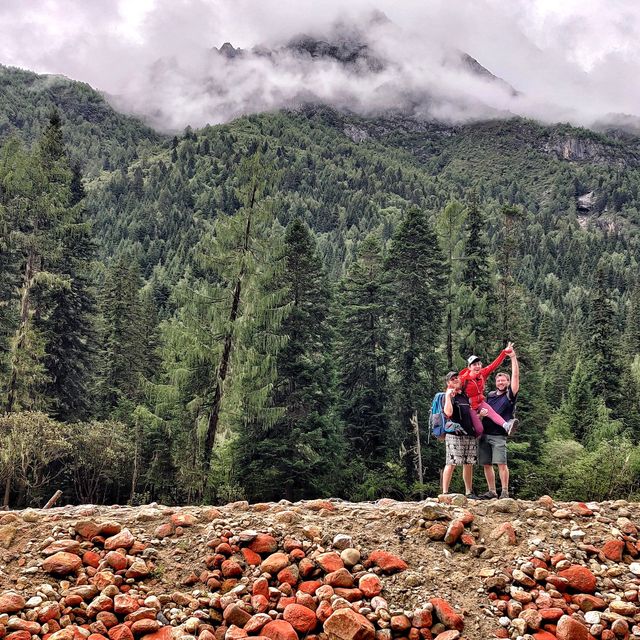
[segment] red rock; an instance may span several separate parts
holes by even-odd
[[[248,622],[251,616],[241,604],[237,603],[232,603],[225,608],[223,614],[223,618],[228,625],[235,625],[241,628]]]
[[[233,624],[229,626],[224,635],[224,640],[236,640],[248,637],[248,632]]]
[[[380,550],[375,550],[370,554],[365,563],[365,566],[375,565],[381,568],[386,573],[391,573],[403,571],[409,568],[406,562],[392,553]]]
[[[469,546],[473,546],[476,542],[475,538],[469,533],[463,533],[460,537],[460,542],[465,545],[471,547]]]
[[[362,599],[363,595],[360,589],[354,588],[347,588],[335,587],[335,595],[339,597],[343,598],[350,602],[356,602]]]
[[[9,613],[14,613],[18,612],[24,608],[26,602],[23,596],[13,592],[6,592],[0,596],[0,614]]]
[[[316,565],[314,561],[309,558],[305,558],[300,561],[299,565],[299,569],[300,575],[304,578],[309,577],[316,569]]]
[[[379,595],[382,591],[382,584],[380,578],[375,574],[369,573],[362,576],[359,580],[358,587],[366,597],[370,598]]]
[[[105,539],[104,546],[105,550],[114,550],[120,548],[128,549],[132,547],[135,541],[133,536],[129,530],[126,528],[114,535]]]
[[[558,591],[562,593],[566,592],[568,585],[568,579],[564,578],[554,575],[550,575],[546,578],[546,582],[554,587]]]
[[[542,630],[532,634],[534,639],[537,640],[557,640],[556,636],[546,631]]]
[[[160,628],[160,623],[154,619],[144,618],[134,622],[131,626],[131,630],[134,635],[142,635],[157,632]]]
[[[43,624],[52,620],[60,617],[61,613],[60,609],[60,605],[56,602],[46,602],[41,605],[38,609],[38,622]]]
[[[496,540],[504,538],[509,546],[515,546],[517,543],[517,536],[514,528],[511,522],[504,522],[493,530],[491,534],[491,537]]]
[[[447,530],[446,524],[439,523],[435,523],[426,530],[427,536],[434,541],[438,541],[443,540],[446,534]]]
[[[164,523],[160,525],[156,528],[154,533],[155,537],[162,539],[163,538],[171,536],[175,533],[175,526],[171,523]]]
[[[449,525],[446,532],[444,539],[445,544],[454,545],[458,540],[464,531],[464,523],[460,520],[453,520]]]
[[[563,578],[567,579],[569,588],[581,593],[593,593],[596,589],[596,578],[590,570],[581,565],[572,565],[569,568],[559,572],[558,575]]]
[[[318,512],[322,510],[335,511],[336,508],[334,504],[326,500],[312,500],[305,505],[309,510]]]
[[[149,607],[140,607],[140,608],[126,616],[125,620],[132,623],[144,619],[156,619],[156,609]]]
[[[343,587],[348,588],[352,587],[354,583],[352,574],[346,568],[342,568],[327,574],[324,579],[325,584],[335,587]]]
[[[548,608],[542,608],[538,610],[540,614],[543,622],[554,622],[558,620],[564,613],[563,609],[556,607],[552,607]]]
[[[77,572],[82,566],[82,559],[77,555],[65,552],[58,552],[45,559],[42,564],[42,568],[44,571],[53,575],[64,576]]]
[[[141,558],[136,558],[126,572],[125,575],[126,578],[133,578],[135,579],[146,576],[151,572],[145,561]]]
[[[96,619],[104,624],[107,629],[117,625],[119,622],[117,616],[110,611],[102,611],[96,615]]]
[[[177,527],[189,527],[194,526],[197,522],[197,518],[192,514],[182,512],[178,512],[171,515],[171,522]]]
[[[464,630],[464,621],[461,615],[457,614],[451,605],[445,600],[438,598],[432,598],[430,601],[434,608],[434,611],[439,621],[443,623],[447,628],[456,629],[460,631]]]
[[[93,551],[86,551],[82,557],[82,561],[84,565],[89,567],[98,568],[101,559],[99,554]]]
[[[242,548],[241,552],[244,559],[246,563],[250,566],[257,566],[261,564],[262,560],[260,555],[248,548]]]
[[[337,571],[339,569],[344,568],[344,564],[340,556],[335,552],[329,552],[318,555],[315,559],[316,563],[320,566],[325,573],[329,573]]]
[[[623,552],[625,548],[625,544],[623,541],[614,539],[606,542],[602,547],[602,551],[606,558],[617,563],[622,561]]]
[[[266,624],[272,620],[272,619],[268,614],[264,613],[259,613],[252,616],[247,622],[244,627],[245,631],[249,634],[255,634],[261,630]]]
[[[407,631],[411,628],[411,622],[407,616],[403,614],[391,616],[390,623],[390,627],[392,631],[400,634]]]
[[[412,626],[420,629],[425,628],[429,628],[432,626],[433,622],[432,614],[430,610],[423,609],[415,611],[412,621]]]
[[[448,630],[438,634],[435,638],[435,640],[458,640],[461,636],[460,632],[456,630]]]
[[[99,535],[105,538],[117,534],[122,530],[122,526],[119,522],[113,521],[108,521],[110,522],[103,523],[99,525]]]
[[[269,584],[265,577],[260,577],[255,580],[252,587],[252,595],[262,595],[268,598],[269,596]]]
[[[27,631],[31,635],[36,635],[40,634],[41,630],[41,626],[39,623],[32,621],[24,620],[18,617],[11,617],[8,621],[6,626],[7,630],[16,631]]]
[[[589,640],[590,636],[589,632],[586,626],[569,616],[565,615],[558,622],[556,632],[556,636],[558,640]]]
[[[170,626],[163,626],[156,632],[144,635],[141,640],[173,640],[174,633],[175,629]]]
[[[139,609],[138,599],[125,594],[119,594],[114,596],[113,601],[113,611],[117,614],[128,615]]]
[[[580,502],[570,506],[570,510],[575,514],[579,516],[585,517],[589,517],[593,515],[593,511],[587,507],[584,503]]]
[[[268,598],[260,594],[251,597],[250,603],[253,609],[258,613],[264,613],[269,610],[269,602]]]
[[[106,636],[102,634],[98,633],[92,633],[88,636],[87,640],[106,640]]]
[[[321,623],[323,623],[334,613],[333,609],[329,600],[324,600],[319,603],[316,612],[316,616]]]
[[[533,631],[539,630],[542,624],[542,617],[539,611],[535,609],[524,609],[519,615],[519,617],[527,622],[527,627]]]
[[[323,625],[324,631],[330,640],[374,640],[375,636],[375,629],[372,623],[363,616],[350,609],[339,609],[329,616]]]
[[[272,620],[263,627],[261,631],[261,635],[272,640],[298,640],[297,633],[290,623],[284,620]]]
[[[6,635],[6,640],[31,640],[31,634],[27,631],[22,630],[16,631],[10,633]]]
[[[105,555],[104,560],[108,566],[117,571],[123,570],[127,568],[127,558],[123,554],[116,551],[110,551]]]
[[[279,583],[287,583],[294,587],[297,583],[299,578],[299,571],[297,565],[290,565],[279,571],[277,575],[277,579]]]
[[[275,576],[280,571],[289,565],[289,558],[288,554],[278,552],[268,556],[261,564],[261,570]]]
[[[306,581],[302,582],[298,585],[298,589],[303,592],[313,595],[317,590],[323,584],[322,581],[316,580],[311,581]]]
[[[108,634],[110,640],[133,640],[133,635],[131,629],[127,625],[123,624],[119,624],[109,629]]]
[[[225,578],[238,578],[242,577],[243,573],[243,569],[238,562],[232,559],[229,559],[222,562],[221,569],[222,573]]]
[[[282,611],[290,604],[295,604],[296,600],[295,596],[286,596],[284,595],[279,598],[276,608],[278,611]]]
[[[96,536],[97,536],[100,531],[100,529],[98,525],[92,521],[78,521],[74,526],[75,532],[83,538],[90,540]]]
[[[275,538],[269,534],[259,533],[253,541],[248,545],[248,549],[258,554],[271,554],[276,552],[278,548],[278,544]]]
[[[315,612],[299,604],[290,604],[284,609],[283,618],[298,632],[305,634],[310,633],[315,627],[317,623]]]
[[[46,555],[52,555],[59,552],[64,552],[71,553],[76,555],[80,555],[80,544],[78,541],[69,539],[61,539],[53,542],[46,547],[42,552]]]
[[[92,583],[101,591],[107,586],[112,585],[117,583],[117,577],[112,572],[108,571],[100,571],[95,574],[91,580]]]
[[[63,629],[59,629],[51,634],[48,640],[73,640],[74,636],[74,632],[69,626]]]

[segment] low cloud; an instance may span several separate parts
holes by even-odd
[[[141,0],[135,3],[111,0],[69,0],[62,2],[7,0],[0,7],[0,63],[56,74],[87,82],[106,93],[119,109],[139,114],[156,127],[168,131],[223,122],[243,114],[294,106],[308,101],[321,102],[366,115],[400,110],[422,118],[456,122],[518,114],[549,122],[566,121],[587,126],[616,112],[640,116],[640,9],[633,0],[552,3],[548,0],[503,2],[492,0],[456,3],[433,0],[428,2],[352,1],[346,10],[342,1],[330,0],[321,3],[286,0]],[[348,49],[342,61],[320,51],[288,46],[302,34]],[[463,53],[469,54],[503,81],[475,72]],[[243,49],[239,56],[217,51],[225,41]],[[356,44],[367,45],[356,54]]]

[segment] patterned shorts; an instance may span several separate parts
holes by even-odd
[[[447,434],[445,438],[446,451],[445,458],[445,465],[477,464],[478,447],[476,438],[469,436],[459,436],[451,434]]]

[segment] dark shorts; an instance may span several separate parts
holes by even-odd
[[[445,440],[446,448],[445,465],[477,464],[477,457],[478,447],[476,438],[469,436],[460,436],[447,434]]]
[[[486,434],[480,438],[478,446],[478,462],[481,465],[496,464],[507,464],[507,451],[506,444],[507,440],[506,436]]]

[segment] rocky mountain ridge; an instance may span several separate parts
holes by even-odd
[[[640,637],[640,541],[637,529],[640,505],[622,500],[602,503],[557,503],[547,496],[534,503],[510,499],[480,502],[456,495],[412,503],[384,499],[374,503],[350,503],[334,500],[253,504],[238,502],[221,507],[168,507],[156,504],[138,507],[82,506],[8,512],[0,518],[0,636],[10,640],[103,640],[164,640],[183,638],[230,640],[247,637],[277,640],[394,640],[502,638],[579,640]]]

